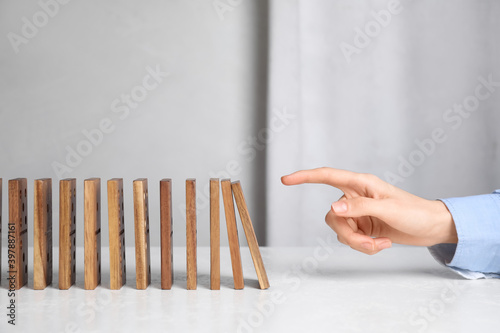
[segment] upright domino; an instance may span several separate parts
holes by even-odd
[[[10,247],[8,254],[9,262],[8,271],[9,279],[12,275],[14,281],[10,280],[10,284],[13,282],[15,289],[19,289],[27,283],[28,277],[28,255],[27,250],[28,246],[27,229],[27,178],[19,178],[17,179],[9,180],[9,233],[8,240],[14,239],[14,249],[12,254]],[[12,259],[14,262],[10,263]]]
[[[239,181],[232,183],[232,188],[235,200],[236,201],[241,220],[253,261],[256,271],[259,283],[261,289],[265,289],[269,288],[268,278],[266,273],[256,237],[250,216],[248,210],[242,189]]]
[[[211,178],[210,187],[210,290],[220,290],[220,189],[222,193],[227,227],[235,289],[244,289],[242,265],[235,213],[234,200],[237,206],[261,289],[266,289],[270,286],[251,219],[240,182]],[[16,289],[22,288],[28,281],[27,178],[10,179],[8,183],[9,211],[8,236],[9,243],[8,258],[8,269],[10,284]],[[34,183],[34,265],[33,273],[35,290],[45,289],[52,281],[52,179],[37,179]],[[100,178],[93,178],[84,180],[84,235],[85,255],[84,285],[86,290],[94,290],[101,283],[101,189]],[[59,289],[68,289],[75,283],[76,235],[76,179],[60,180],[59,217]],[[119,289],[126,283],[125,245],[123,197],[123,179],[114,178],[108,181],[108,199],[111,289]],[[151,267],[149,225],[148,184],[147,179],[138,179],[133,182],[134,196],[134,219],[137,289],[146,289],[151,282]],[[161,233],[161,289],[171,289],[173,283],[172,200],[172,179],[164,179],[160,181]],[[186,179],[186,244],[187,290],[197,290],[197,225],[196,202],[196,179]],[[0,177],[0,243],[2,227],[2,181]]]
[[[172,204],[172,184],[171,179],[164,179],[160,181],[160,222],[161,244],[161,289],[171,289],[173,282],[173,246],[172,237],[173,233]]]
[[[108,180],[107,185],[108,209],[109,244],[110,266],[110,289],[117,290],[121,288],[126,282],[126,269],[125,246],[124,204],[123,203],[123,179],[119,178]]]
[[[133,182],[134,204],[135,230],[135,243],[136,265],[136,285],[137,289],[146,289],[151,282],[150,251],[149,228],[148,196],[148,188],[147,179],[138,179]]]
[[[234,286],[235,289],[244,289],[244,283],[240,250],[236,221],[235,214],[231,183],[230,179],[222,179],[221,184],[225,213],[228,236],[231,258],[233,274]]]
[[[84,286],[86,290],[93,290],[100,284],[101,278],[101,264],[100,260],[101,244],[101,210],[100,212],[101,197],[100,178],[93,178],[84,180],[84,267]]]
[[[220,199],[220,190],[219,179],[213,177],[210,181],[210,252],[211,256],[210,273],[210,290],[220,290]]]
[[[76,275],[76,179],[62,179],[59,184],[59,289],[63,290],[67,290],[75,283]]]
[[[42,290],[52,283],[52,268],[53,264],[52,259],[52,179],[39,179],[34,181],[34,290]]]
[[[197,243],[196,198],[196,179],[187,179],[186,182],[186,247],[187,269],[187,290],[193,290],[197,289]]]

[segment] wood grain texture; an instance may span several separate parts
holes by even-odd
[[[257,240],[251,219],[249,213],[242,189],[240,182],[237,181],[232,183],[232,188],[235,200],[236,201],[239,213],[248,244],[256,271],[259,283],[261,289],[266,289],[270,286],[259,248]]]
[[[59,184],[59,289],[63,290],[67,290],[75,283],[76,277],[76,179],[62,179]]]
[[[34,181],[34,267],[34,283],[33,285],[35,290],[42,290],[52,283],[52,267],[53,263],[52,252],[52,179],[39,179]]]
[[[28,279],[28,242],[27,233],[28,229],[27,218],[27,178],[19,178],[15,179],[9,180],[9,241],[13,236],[14,242],[14,263],[8,265],[8,275],[14,277],[14,281],[15,289],[19,289],[27,283]]]
[[[101,189],[100,178],[93,178],[84,180],[84,267],[84,288],[87,290],[93,290],[100,284],[101,278],[101,207]]]
[[[193,290],[197,289],[197,227],[196,204],[196,179],[187,179],[186,182],[186,249],[187,271],[187,290]]]
[[[133,182],[134,204],[135,236],[136,271],[136,288],[141,290],[147,288],[151,282],[150,250],[149,227],[148,186],[147,179],[138,179]]]
[[[210,253],[211,257],[210,268],[210,290],[220,290],[220,187],[218,178],[212,178],[210,181]]]
[[[110,266],[110,289],[115,290],[119,290],[126,282],[126,269],[125,246],[125,227],[124,214],[123,191],[123,179],[119,178],[115,178],[107,181],[108,211],[109,244]]]
[[[173,233],[172,204],[172,184],[171,179],[164,179],[160,181],[160,221],[161,243],[161,289],[171,289],[173,282],[173,243],[172,239]]]
[[[221,182],[221,186],[224,205],[225,214],[231,259],[233,275],[234,285],[235,289],[244,289],[244,283],[240,250],[235,214],[231,183],[230,179],[223,179]]]

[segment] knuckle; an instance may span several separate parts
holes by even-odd
[[[326,174],[327,172],[327,168],[325,167],[320,167],[315,170],[322,175]]]
[[[349,203],[348,206],[349,211],[354,211],[360,214],[365,214],[368,210],[368,203],[366,198],[362,197],[352,199]]]
[[[333,225],[332,212],[330,211],[326,214],[325,218],[325,222],[329,227],[333,229]]]
[[[360,205],[361,203],[359,199],[360,198],[353,198],[345,201],[345,203],[347,207],[347,212],[352,212],[350,213],[357,212],[361,207]]]
[[[378,177],[372,174],[368,173],[363,173],[362,175],[362,179],[363,179],[365,183],[373,183],[378,181],[379,179]]]
[[[372,175],[372,183],[375,184],[380,184],[382,181],[378,176],[374,175]]]
[[[334,230],[334,226],[332,222],[330,221],[326,221],[327,226],[328,226],[333,230]]]
[[[379,252],[375,249],[363,249],[363,252],[368,255],[371,256]]]
[[[349,181],[349,185],[352,187],[354,187],[359,186],[359,185],[364,183],[363,174],[359,173],[355,173]]]
[[[325,216],[325,222],[328,223],[331,218],[331,209],[330,212],[329,210]]]
[[[330,168],[326,167],[321,167],[316,170],[318,170],[320,175],[321,175],[321,178],[325,183],[328,178],[330,173]]]
[[[338,235],[337,236],[337,240],[341,243],[347,245],[347,244],[344,238]]]
[[[363,198],[357,198],[351,202],[351,206],[355,206],[356,209],[362,211],[364,210],[365,206],[365,200],[364,202]]]

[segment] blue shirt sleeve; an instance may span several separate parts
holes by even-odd
[[[491,194],[458,198],[440,199],[447,207],[453,217],[458,237],[458,244],[440,244],[429,247],[429,251],[437,261],[464,277],[469,279],[488,278],[500,278],[500,189]]]

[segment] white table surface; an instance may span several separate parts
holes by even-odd
[[[241,248],[246,287],[242,290],[233,290],[229,248],[221,248],[221,291],[209,291],[209,248],[198,248],[198,290],[192,291],[185,290],[185,248],[174,248],[174,287],[170,290],[160,290],[159,248],[152,248],[152,285],[146,290],[135,290],[135,265],[134,248],[127,248],[127,284],[119,291],[109,291],[108,248],[102,248],[102,285],[93,291],[83,290],[83,248],[77,248],[77,282],[69,291],[57,290],[57,264],[54,268],[54,280],[52,286],[42,291],[33,291],[32,268],[32,248],[30,252],[29,284],[18,292],[16,303],[17,310],[16,327],[7,324],[6,308],[8,304],[6,275],[3,271],[0,293],[0,332],[133,332],[157,331],[180,332],[446,332],[500,332],[500,280],[464,280],[435,262],[425,248],[395,247],[374,256],[368,256],[339,245],[323,247],[320,243],[314,248],[261,248],[271,286],[267,291],[259,289],[248,248]],[[57,263],[58,248],[54,248],[54,263]]]

